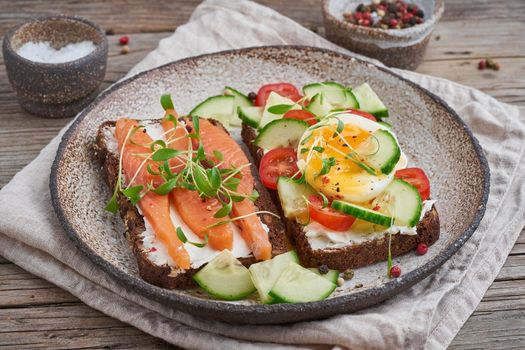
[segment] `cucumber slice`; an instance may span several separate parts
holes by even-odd
[[[253,142],[258,146],[264,149],[268,150],[281,147],[297,147],[299,141],[309,126],[308,123],[301,120],[291,119],[279,119],[271,122],[264,127]]]
[[[269,123],[274,120],[281,119],[284,114],[275,114],[268,112],[268,109],[273,106],[282,104],[287,105],[292,105],[292,108],[289,110],[297,109],[301,109],[301,107],[293,101],[276,93],[272,91],[269,96],[265,105],[263,115],[260,123],[260,127],[264,127]]]
[[[385,190],[374,202],[376,204],[383,208],[389,208],[394,218],[394,224],[398,226],[405,226],[412,227],[416,226],[420,219],[422,208],[422,203],[420,195],[417,189],[408,183],[400,179],[394,179],[390,185]]]
[[[242,121],[243,122],[248,125],[255,128],[258,128],[260,122],[262,117],[264,108],[263,107],[255,106],[241,106],[238,110],[239,117]]]
[[[378,211],[374,211],[368,208],[355,204],[339,200],[333,200],[331,207],[339,211],[353,216],[359,219],[376,224],[389,227],[393,222],[393,218],[382,213]]]
[[[401,155],[401,151],[396,139],[389,131],[383,129],[379,129],[372,134],[370,142],[373,143],[377,143],[377,152],[371,155],[366,156],[357,149],[357,152],[365,157],[366,163],[376,169],[379,169],[382,173],[387,175],[392,172],[399,161]],[[366,147],[368,143],[363,143]]]
[[[321,83],[314,83],[303,86],[303,91],[305,95],[310,100],[317,94],[322,93],[325,97],[328,103],[332,105],[331,109],[338,108],[358,108],[357,100],[355,98],[352,93],[339,83],[333,82],[325,82]]]
[[[382,121],[377,121],[377,123],[386,128],[389,130],[393,129],[392,128],[392,125],[390,123]]]
[[[240,300],[252,294],[256,289],[253,283],[248,269],[244,266],[234,257],[230,251],[224,250],[207,264],[207,265],[194,275],[193,278],[199,285],[203,289],[210,294],[220,299],[227,300]]]
[[[346,97],[345,108],[359,109],[360,107],[359,103],[356,98],[351,89],[346,89],[345,92]]]
[[[191,116],[197,116],[207,118],[211,118],[215,119],[219,121],[226,127],[228,128],[231,117],[234,111],[234,106],[235,96],[230,96],[219,95],[210,97],[196,106],[189,114]]]
[[[367,83],[363,83],[363,84],[351,90],[356,98],[360,106],[359,109],[367,112],[379,118],[384,118],[388,117],[388,110],[382,102],[377,95]]]
[[[318,268],[310,268],[307,270],[309,270],[317,274],[331,282],[335,284],[337,284],[337,280],[339,277],[339,271],[330,269],[326,274],[321,274]]]
[[[307,183],[299,184],[291,179],[286,177],[279,177],[277,184],[277,189],[282,209],[285,217],[292,220],[296,219],[299,223],[306,224],[309,220],[309,214],[307,202],[303,198],[316,193]]]
[[[253,105],[252,101],[245,95],[231,87],[226,86],[224,90],[224,95],[233,96],[234,98],[234,107],[233,112],[230,119],[230,124],[236,126],[241,126],[242,121],[238,112],[238,107],[249,107]]]
[[[337,285],[311,271],[295,263],[290,263],[283,272],[271,290],[270,295],[280,302],[291,303],[297,303],[325,300],[335,289]]]
[[[269,260],[250,265],[249,269],[253,283],[257,289],[260,298],[263,303],[271,303],[275,300],[268,294],[286,267],[292,262],[299,263],[298,257],[295,251],[289,251],[289,252],[276,256],[270,260]]]
[[[333,108],[333,107],[324,96],[323,92],[318,94],[314,95],[310,102],[306,108],[309,111],[316,116],[320,118],[326,116]]]

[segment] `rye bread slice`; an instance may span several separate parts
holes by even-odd
[[[316,267],[324,265],[331,269],[342,271],[347,269],[360,267],[387,260],[388,252],[388,237],[385,236],[357,244],[353,244],[340,248],[312,249],[301,225],[294,220],[288,220],[284,217],[277,191],[269,190],[271,196],[283,219],[286,223],[288,238],[296,250],[303,266],[308,267]],[[409,252],[415,249],[419,243],[424,243],[429,246],[438,240],[440,234],[439,215],[434,205],[431,210],[427,212],[417,226],[417,235],[406,235],[396,234],[391,237],[391,252],[393,256],[398,256]],[[265,151],[253,143],[257,134],[254,128],[243,124],[241,136],[248,148],[258,168]]]
[[[119,213],[126,227],[124,234],[136,259],[140,276],[146,281],[157,286],[170,289],[181,288],[187,288],[197,286],[191,277],[204,265],[186,270],[178,269],[167,264],[157,265],[149,258],[147,253],[144,249],[142,234],[145,230],[144,218],[125,196],[119,195],[118,199],[119,207]],[[99,162],[102,176],[109,187],[113,189],[117,181],[118,173],[119,154],[114,145],[109,144],[108,135],[114,135],[115,121],[107,121],[100,125],[98,130],[95,144],[93,145],[95,157]],[[269,229],[269,238],[272,245],[272,256],[278,255],[287,251],[285,227],[281,220],[268,214],[259,214],[259,218]],[[265,187],[256,180],[255,188],[259,193],[259,197],[255,202],[257,209],[278,213],[273,201]],[[256,263],[255,258],[253,256],[238,259],[246,266]],[[255,180],[257,171],[252,163],[251,170]],[[220,123],[213,120],[214,125],[222,127]]]

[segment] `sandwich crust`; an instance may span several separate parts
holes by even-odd
[[[150,260],[144,248],[142,234],[145,230],[145,220],[136,207],[124,196],[119,194],[118,198],[119,208],[119,213],[126,227],[124,234],[136,259],[140,275],[145,281],[163,288],[173,289],[180,288],[188,288],[197,286],[192,277],[203,265],[198,268],[192,268],[184,270],[167,265],[158,265]],[[119,155],[111,151],[106,138],[107,130],[115,127],[115,121],[106,121],[99,127],[94,148],[94,156],[100,165],[101,175],[108,186],[113,189],[118,177]],[[287,251],[287,244],[284,224],[280,219],[268,214],[259,214],[260,221],[269,227],[269,239],[272,245],[272,256],[278,255]],[[256,180],[255,187],[259,193],[259,197],[254,203],[257,209],[279,213],[268,191],[260,182]],[[256,263],[255,257],[238,258],[246,266]],[[251,170],[256,179],[256,168],[252,165]],[[213,120],[213,124],[222,127],[220,123]]]
[[[347,269],[360,267],[387,260],[388,252],[388,235],[361,243],[348,245],[340,248],[330,248],[319,250],[312,249],[301,225],[294,220],[283,219],[286,223],[288,238],[295,248],[304,267],[316,267],[324,265],[331,269],[342,271]],[[392,256],[398,256],[409,252],[415,249],[419,243],[424,243],[429,246],[438,240],[440,233],[439,215],[434,205],[431,210],[427,212],[417,226],[417,235],[408,235],[394,234],[391,238],[391,250]],[[247,146],[258,168],[264,154],[263,150],[253,143],[256,137],[256,129],[243,124],[241,133],[243,141]],[[269,190],[274,203],[282,214],[282,210],[277,191]]]

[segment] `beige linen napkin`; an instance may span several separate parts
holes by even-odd
[[[44,148],[38,157],[19,173],[0,192],[0,254],[32,273],[46,279],[67,290],[89,305],[109,315],[174,344],[189,348],[221,349],[246,348],[329,348],[336,345],[351,348],[446,348],[475,308],[499,271],[525,223],[525,120],[523,110],[500,102],[476,90],[441,79],[396,69],[399,74],[422,85],[447,101],[469,125],[485,150],[491,169],[491,188],[486,214],[478,229],[464,247],[434,274],[412,288],[380,305],[349,315],[339,315],[326,320],[299,323],[283,326],[267,326],[231,325],[197,318],[151,301],[118,283],[82,254],[66,236],[55,216],[50,202],[48,175],[63,131]],[[207,0],[196,9],[188,24],[179,27],[173,35],[160,41],[159,47],[133,69],[127,76],[183,57],[226,49],[273,44],[299,44],[325,47],[346,52],[287,18],[265,7],[247,1]]]

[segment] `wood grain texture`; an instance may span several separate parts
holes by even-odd
[[[509,0],[497,2],[486,0],[467,1],[447,0],[445,14],[434,32],[423,63],[417,71],[442,77],[475,87],[503,101],[525,106],[525,41],[522,36],[525,31],[525,2],[521,0]],[[0,347],[8,349],[33,348],[90,348],[163,349],[173,347],[132,327],[92,309],[67,292],[21,269],[0,256]],[[177,26],[186,22],[199,1],[189,0],[168,1],[120,0],[111,1],[97,0],[86,2],[72,0],[50,1],[0,0],[0,36],[13,25],[25,19],[42,14],[60,13],[80,15],[92,20],[106,29],[113,29],[117,35],[108,35],[110,52],[104,88],[119,79],[157,45],[158,40],[169,35]],[[497,278],[473,314],[456,337],[451,346],[455,349],[502,348],[525,348],[525,231],[523,231]],[[51,120],[36,118],[22,111],[7,81],[3,60],[0,60],[0,188],[4,186],[18,171],[32,160],[70,119]],[[319,0],[285,1],[271,0],[260,1],[309,28],[323,34]],[[490,56],[495,58],[503,65],[500,71],[479,71],[476,67],[478,60]],[[117,41],[120,33],[130,36],[130,53],[122,56]]]

